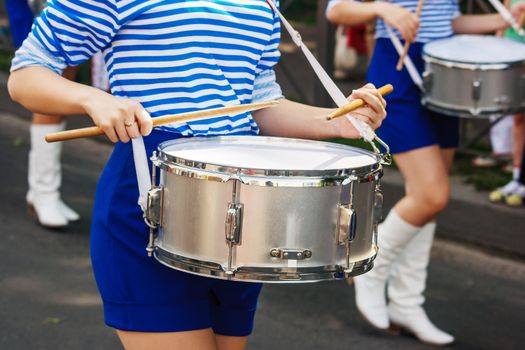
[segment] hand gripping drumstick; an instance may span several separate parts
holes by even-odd
[[[408,53],[409,48],[411,44],[409,41],[406,41],[403,49],[403,53],[400,55],[399,60],[396,67],[397,71],[401,71],[403,67],[405,58]],[[424,4],[424,0],[419,0],[417,8],[415,13],[417,18],[421,18],[420,17],[422,11],[422,8]]]
[[[162,125],[179,122],[184,122],[210,118],[232,114],[238,114],[275,106],[279,104],[279,100],[267,102],[247,104],[223,107],[201,111],[192,112],[154,118],[152,120],[154,126]],[[97,126],[91,127],[76,129],[49,134],[45,138],[47,142],[52,142],[63,141],[80,138],[102,135],[104,134],[103,130]]]
[[[357,109],[366,105],[366,103],[361,99],[356,99],[345,105],[337,109],[328,116],[326,118],[327,120],[331,120],[345,115]],[[378,92],[383,96],[390,94],[394,88],[390,83],[379,88]]]

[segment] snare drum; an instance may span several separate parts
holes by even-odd
[[[377,250],[376,229],[382,204],[382,196],[379,186],[382,169],[381,157],[365,150],[327,142],[252,136],[221,137],[180,139],[161,143],[152,158],[154,174],[160,168],[160,185],[150,191],[147,214],[148,224],[159,227],[154,244],[154,256],[162,263],[172,268],[204,276],[235,280],[265,282],[308,282],[339,279],[360,274],[371,269]]]
[[[525,110],[525,44],[507,39],[491,36],[460,35],[445,39],[433,41],[425,45],[423,49],[423,57],[426,62],[426,70],[424,74],[424,81],[426,90],[422,103],[434,111],[453,116],[474,117],[487,117],[497,114],[507,114]]]

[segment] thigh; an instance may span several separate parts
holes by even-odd
[[[215,335],[211,329],[182,332],[158,333],[131,332],[123,331],[116,331],[123,345],[126,350],[175,350],[188,349],[211,350],[216,350],[217,348]]]
[[[242,350],[245,348],[248,341],[248,337],[246,336],[243,337],[227,336],[216,334],[216,338],[217,348],[219,350]]]
[[[430,192],[437,191],[444,189],[448,190],[448,172],[442,151],[437,145],[433,145],[401,153],[394,155],[396,163],[405,179],[407,194],[414,196],[424,196]]]

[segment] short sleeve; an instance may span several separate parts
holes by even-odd
[[[16,53],[11,66],[11,71],[30,66],[46,66],[59,74],[67,66],[77,65],[87,60],[95,53],[105,48],[111,41],[120,27],[120,23],[115,0],[49,0],[46,8],[35,21],[31,32],[21,47]]]
[[[252,103],[269,101],[283,98],[283,94],[281,89],[279,85],[276,80],[275,72],[272,68],[264,71],[257,75],[254,84],[252,96]]]
[[[452,11],[451,19],[454,19],[462,15],[459,5],[457,0],[450,0],[451,2],[450,7],[451,5],[451,13]]]
[[[273,18],[273,30],[270,39],[263,52],[256,68],[256,73],[258,74],[266,70],[272,69],[278,62],[280,58],[279,45],[281,36],[281,32],[280,19],[277,14],[274,13]],[[276,1],[278,7],[279,5],[279,1]]]

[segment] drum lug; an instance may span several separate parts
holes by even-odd
[[[228,207],[226,218],[225,229],[226,241],[235,245],[241,245],[242,223],[243,217],[244,205],[240,203],[230,203]]]
[[[431,91],[433,84],[433,72],[430,70],[426,70],[423,74],[423,86],[426,92],[427,91]]]
[[[481,93],[482,83],[480,80],[474,80],[472,83],[472,99],[476,101],[479,101],[481,97]]]
[[[277,248],[273,248],[270,252],[270,256],[274,258],[279,258],[285,260],[303,260],[308,259],[312,257],[312,251],[308,249],[297,249]]]
[[[339,245],[344,245],[354,240],[356,235],[357,217],[355,210],[351,206],[343,205],[339,205],[339,221],[337,243]]]
[[[383,212],[384,198],[383,193],[380,187],[380,186],[379,182],[376,186],[375,190],[375,194],[373,214],[373,230],[374,236],[373,240],[375,245],[377,245],[377,241],[378,227],[379,224],[382,219]]]
[[[147,201],[147,205],[145,215],[145,217],[148,221],[150,225],[157,227],[161,223],[162,203],[163,187],[155,187],[148,192]]]

